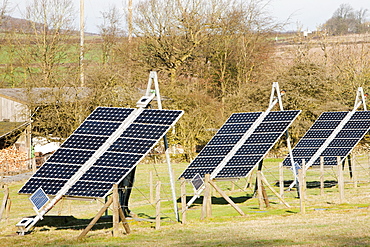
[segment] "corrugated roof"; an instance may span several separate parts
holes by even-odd
[[[30,123],[28,122],[0,122],[0,138],[4,137],[9,134],[16,130],[28,125]]]
[[[23,104],[34,103],[38,104],[43,103],[49,103],[56,102],[56,100],[70,101],[74,101],[74,100],[83,98],[88,96],[91,90],[85,87],[64,87],[60,88],[34,88],[30,89],[20,88],[4,88],[0,89],[0,97],[6,98]]]

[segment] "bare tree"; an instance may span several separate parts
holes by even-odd
[[[354,10],[351,5],[347,4],[341,4],[338,9],[334,12],[333,16],[324,24],[325,28],[329,30],[332,34],[339,35],[350,33],[359,33],[366,32],[369,28],[365,25],[367,14],[367,9],[361,9],[358,11]]]
[[[121,28],[121,23],[122,15],[116,7],[115,6],[111,8],[110,8],[108,12],[102,12],[103,20],[103,24],[99,26],[100,32],[100,34],[103,40],[102,47],[102,58],[103,64],[104,64],[108,63],[110,58],[111,58],[111,53],[113,50],[113,46],[117,44],[118,38],[123,35],[122,34],[123,32]]]
[[[57,82],[63,81],[63,75],[68,74],[68,80],[71,81],[71,73],[60,73],[62,71],[68,69],[67,66],[63,66],[64,63],[78,61],[77,55],[74,56],[68,53],[71,47],[70,43],[74,33],[74,28],[73,24],[75,15],[74,7],[71,0],[33,0],[31,4],[26,7],[26,18],[28,21],[28,26],[24,26],[21,31],[23,34],[22,36],[16,35],[13,37],[18,41],[19,49],[18,55],[22,60],[22,64],[26,69],[24,74],[28,74],[27,83],[29,84],[32,79],[34,86],[57,86]],[[42,76],[41,81],[39,75]]]
[[[171,76],[171,81],[173,84],[180,66],[193,56],[198,48],[202,45],[204,45],[220,16],[223,5],[223,0],[204,1],[198,0],[178,0],[174,1],[148,0],[140,3],[137,7],[134,18],[135,28],[136,35],[143,38],[145,45],[145,52],[150,58],[149,62],[153,68],[167,71]]]

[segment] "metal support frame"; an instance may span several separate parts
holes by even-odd
[[[146,93],[137,103],[137,107],[147,107],[154,98],[156,98],[157,102],[158,109],[163,109],[162,106],[161,98],[160,93],[157,72],[155,71],[150,71],[147,87]],[[177,221],[180,222],[179,214],[177,204],[176,192],[175,188],[175,184],[173,175],[171,162],[169,152],[169,147],[167,137],[165,134],[163,138],[164,143],[166,160],[168,168],[169,177],[170,181],[173,204],[175,215]],[[152,87],[154,83],[154,89],[153,91]]]
[[[211,172],[210,179],[211,181],[214,180],[217,175],[224,167],[227,163],[235,154],[238,150],[251,135],[254,131],[260,124],[266,116],[267,116],[277,103],[279,104],[279,109],[283,111],[282,97],[285,93],[285,91],[280,91],[278,82],[273,82],[272,89],[269,102],[269,106],[267,110],[260,115],[248,130],[224,158],[212,173]],[[188,209],[201,194],[205,188],[205,184],[195,192],[193,197],[189,201],[187,204]],[[289,142],[288,148],[291,154],[290,138],[286,140]],[[287,132],[285,133],[289,136]]]
[[[362,104],[364,111],[367,111],[366,101],[367,94],[364,94],[362,86],[357,89],[356,96],[353,110],[349,112],[346,116],[331,134],[317,151],[306,164],[305,167],[306,171],[310,166],[312,166],[315,161],[315,160],[319,159],[322,153],[328,146],[335,136],[341,131],[343,127],[353,115]],[[297,183],[298,177],[297,178],[298,173],[296,172],[296,168],[294,164],[293,153],[292,155],[292,150],[290,147],[289,151],[292,168],[294,175],[295,178],[293,182],[289,187],[289,189],[293,188]],[[343,157],[342,161],[344,161],[346,157]],[[290,143],[287,144],[290,146]]]
[[[307,163],[305,168],[306,170],[311,166],[312,166],[315,161],[315,160],[319,159],[319,158],[322,153],[328,146],[335,136],[341,131],[344,126],[349,120],[356,112],[358,108],[359,108],[362,104],[365,111],[367,109],[365,100],[367,95],[364,94],[363,91],[362,87],[359,87],[356,94],[355,104],[353,110],[349,112],[346,116],[335,129],[331,134],[325,141],[323,144],[311,158]],[[343,157],[342,160],[343,161],[346,157]]]
[[[23,219],[15,225],[18,227],[18,234],[23,235],[27,232],[40,220],[42,220],[44,215],[50,210],[54,207],[54,206],[65,194],[84,174],[96,161],[110,146],[121,134],[131,123],[144,109],[138,109],[133,111],[119,127],[106,141],[85,164],[77,171],[75,175],[71,177],[59,191],[52,200],[51,200],[41,208],[37,211],[37,215],[33,218],[32,222],[27,221],[25,226],[24,219]]]
[[[157,76],[157,74],[155,71],[151,71],[149,77],[148,86],[146,91],[146,95],[139,100],[137,104],[139,108],[133,111],[117,129],[106,141],[74,176],[71,177],[59,191],[52,200],[51,200],[36,212],[38,214],[33,218],[24,218],[16,224],[18,234],[23,235],[31,230],[38,221],[43,219],[43,217],[48,211],[52,209],[55,205],[65,194],[83,175],[110,146],[132,122],[132,121],[144,111],[144,107],[147,107],[149,103],[153,100],[156,95],[158,103],[158,108],[162,110],[162,107]],[[170,176],[171,184],[172,195],[173,199],[176,218],[179,221],[175,190],[173,177],[168,150],[168,145],[166,137],[164,135],[164,139],[166,150],[166,157]],[[152,82],[154,82],[154,92],[151,90]]]

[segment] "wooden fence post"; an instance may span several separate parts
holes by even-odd
[[[160,202],[161,198],[160,197],[161,185],[161,181],[158,181],[156,185],[156,216],[155,223],[156,221],[155,228],[157,230],[161,229],[160,228],[160,216],[161,206]]]
[[[113,237],[118,237],[119,235],[119,208],[120,206],[119,201],[118,188],[118,184],[114,184],[113,187],[113,195],[112,193],[113,201],[113,208],[112,212],[113,216]]]
[[[9,196],[9,189],[7,185],[4,185],[4,195],[2,203],[0,209],[0,222],[3,214],[5,210],[6,214],[5,212],[5,218],[7,218],[7,207]]]
[[[339,157],[337,157],[337,161],[338,175],[338,181],[339,197],[340,203],[343,203],[344,199],[344,185],[343,168],[341,162],[341,158]]]
[[[109,199],[100,210],[94,218],[89,224],[81,233],[78,237],[77,239],[79,240],[83,238],[90,230],[95,224],[108,208],[112,203],[113,199],[111,196]]]
[[[284,195],[284,172],[283,163],[281,163],[283,162],[279,163],[279,183],[280,195],[283,199]]]
[[[257,171],[257,191],[258,195],[259,209],[262,210],[263,208],[264,203],[263,200],[262,183],[261,179],[261,175],[260,171]]]
[[[184,177],[183,177],[180,179],[181,183],[181,203],[182,211],[182,215],[181,220],[182,218],[182,224],[186,224],[186,213],[187,209],[186,200],[186,181]]]
[[[305,178],[305,160],[302,160],[302,165],[301,169],[298,170],[299,182],[300,201],[300,212],[303,214],[305,214],[305,201],[306,197],[305,184],[306,183]]]
[[[352,177],[354,188],[357,188],[358,186],[357,176],[356,167],[354,155],[351,155],[349,159],[350,159],[349,162],[351,162],[352,172]]]
[[[32,168],[32,173],[35,174],[37,169],[36,168],[36,157],[32,158],[32,159],[31,163],[32,161],[32,166],[31,164]]]
[[[153,204],[154,204],[154,198],[153,193],[154,195],[153,190],[153,173],[151,170],[149,173],[149,178],[150,194],[150,203]]]
[[[210,180],[210,174],[205,174],[205,178],[204,182],[205,186],[203,198],[203,202],[201,215],[201,219],[211,217],[211,186],[209,182]]]
[[[324,157],[320,157],[320,195],[324,195]]]

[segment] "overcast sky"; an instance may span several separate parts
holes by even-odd
[[[331,17],[336,9],[342,4],[348,3],[356,10],[360,10],[361,8],[369,10],[369,19],[370,17],[370,0],[271,0],[267,10],[275,17],[277,21],[284,22],[290,18],[290,24],[286,26],[286,30],[296,30],[298,26],[304,30],[315,30],[318,25],[322,24]],[[84,0],[85,4],[85,9],[86,31],[91,32],[98,32],[97,26],[102,23],[101,12],[107,12],[111,6],[115,6],[123,11],[128,0]],[[9,0],[13,8],[14,7],[19,6],[15,10],[13,15],[16,17],[21,17],[20,12],[24,11],[24,6],[33,0]],[[77,11],[79,8],[80,0],[73,0]],[[134,4],[140,0],[133,0]]]

